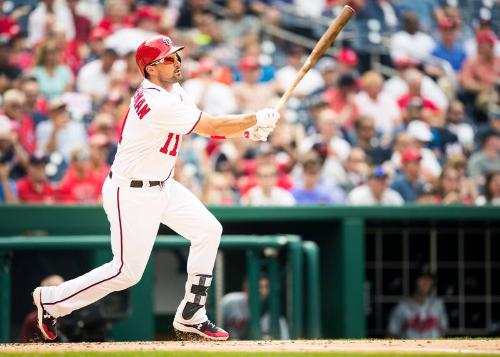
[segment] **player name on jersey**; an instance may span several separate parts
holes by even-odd
[[[144,98],[144,94],[142,89],[139,88],[136,92],[134,96],[134,107],[139,119],[143,119],[144,116],[149,113],[150,109]]]

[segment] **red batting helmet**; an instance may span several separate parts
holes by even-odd
[[[183,49],[185,46],[174,46],[172,40],[166,36],[160,35],[151,38],[145,41],[137,48],[136,53],[136,62],[142,74],[145,75],[145,67],[155,61],[165,57],[178,51]]]

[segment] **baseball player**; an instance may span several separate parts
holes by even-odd
[[[211,340],[226,340],[230,337],[227,332],[213,324],[207,317],[205,306],[208,290],[212,280],[212,272],[222,231],[220,223],[191,192],[173,179],[173,171],[183,136],[193,132],[208,137],[223,138],[244,136],[254,141],[265,141],[279,118],[279,114],[271,109],[264,109],[251,114],[212,116],[199,110],[178,83],[182,78],[180,52],[184,46],[174,46],[171,39],[165,36],[156,36],[142,43],[136,50],[136,63],[145,78],[131,99],[129,109],[123,123],[117,153],[109,174],[103,185],[103,206],[110,224],[113,260],[81,276],[54,287],[37,287],[33,293],[33,299],[38,311],[38,326],[46,338],[52,340],[57,337],[56,319],[94,302],[112,292],[125,289],[140,281],[149,257],[161,222],[191,241],[187,267],[188,275],[183,299],[178,307],[173,323],[174,330],[200,335]]]

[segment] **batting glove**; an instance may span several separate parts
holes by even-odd
[[[266,108],[258,111],[256,113],[257,122],[256,126],[258,127],[265,128],[274,128],[276,124],[280,117],[280,116],[279,112],[275,111],[276,110],[270,108]]]
[[[247,130],[244,135],[250,139],[250,140],[255,141],[267,141],[268,136],[272,131],[275,128],[266,128],[255,125]]]

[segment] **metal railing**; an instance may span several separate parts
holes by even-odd
[[[259,254],[262,249],[270,248],[284,251],[287,256],[287,273],[290,286],[287,290],[288,312],[290,322],[291,338],[298,338],[303,336],[303,322],[304,306],[308,306],[305,332],[308,338],[321,338],[319,284],[319,251],[315,242],[304,242],[297,236],[290,235],[280,236],[250,236],[224,235],[219,245],[221,250],[241,249],[247,251],[247,266],[249,279],[250,337],[254,339],[261,339],[260,322],[260,315],[259,280],[261,269],[259,258]],[[8,342],[10,338],[11,273],[11,258],[16,251],[25,250],[56,250],[61,249],[96,250],[109,247],[110,243],[109,236],[100,235],[80,236],[54,236],[32,237],[21,236],[0,238],[0,302],[0,317],[0,342]],[[279,318],[281,314],[280,287],[281,268],[276,256],[271,258],[269,278],[271,290],[269,297],[270,301],[271,330],[273,337],[279,338]],[[158,236],[155,242],[154,249],[172,249],[188,247],[191,242],[178,236]],[[306,304],[304,304],[303,277],[303,254],[305,254],[305,262],[308,279],[306,280],[307,288]],[[149,309],[149,314],[154,314],[152,304],[134,301],[133,304],[141,304]],[[218,310],[214,299],[210,299],[209,304],[212,311]],[[215,286],[220,283],[215,275],[214,282]],[[152,285],[146,288],[152,289]]]

